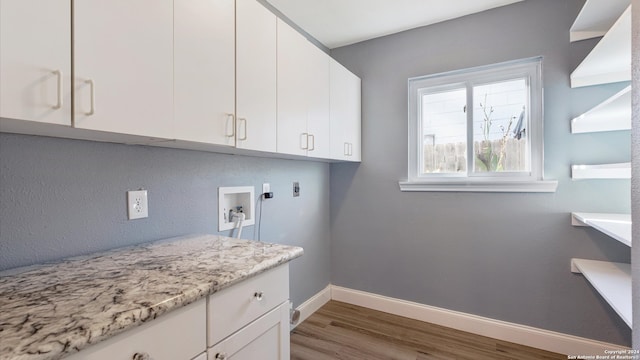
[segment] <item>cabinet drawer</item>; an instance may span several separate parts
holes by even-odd
[[[150,359],[157,360],[190,360],[205,351],[206,347],[206,300],[203,299],[187,306],[173,311],[160,317],[148,323],[127,331],[107,340],[103,341],[67,358],[69,360],[133,360],[135,353],[148,354]]]
[[[288,264],[285,264],[214,294],[209,297],[208,310],[208,345],[212,346],[254,320],[288,300],[289,296],[289,271]]]
[[[212,347],[208,349],[208,360],[219,360],[223,359],[230,360],[290,360],[289,309],[288,302],[282,304],[275,309],[269,312],[231,336]]]

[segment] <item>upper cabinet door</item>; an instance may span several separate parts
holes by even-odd
[[[70,0],[1,0],[0,8],[0,117],[67,125],[71,125],[71,88],[70,84],[71,66],[71,9]]]
[[[74,2],[74,118],[74,126],[79,128],[163,138],[173,138],[172,126],[173,118],[173,0],[83,0]]]
[[[329,143],[329,56],[316,47],[297,31],[281,20],[278,20],[278,34],[277,51],[278,55],[277,88],[278,115],[277,120],[277,151],[281,153],[326,158],[330,157]]]
[[[305,86],[308,103],[307,129],[311,137],[311,143],[309,147],[308,155],[312,157],[321,158],[330,158],[330,64],[330,57],[311,43],[307,41],[305,44],[306,54],[307,77]]]
[[[330,63],[330,69],[331,81],[330,85],[331,91],[330,99],[331,139],[331,156],[333,159],[350,161],[361,161],[361,83],[360,79],[341,65],[332,59]]]
[[[236,147],[240,148],[272,152],[276,152],[276,16],[255,0],[237,0],[236,5],[236,137]]]
[[[298,155],[306,155],[311,146],[311,137],[307,129],[309,95],[307,84],[308,73],[313,71],[310,64],[306,62],[305,46],[307,41],[302,35],[278,18],[277,37],[277,152]]]
[[[234,120],[235,108],[235,9],[234,0],[190,0],[174,2],[174,20],[175,104],[175,139],[235,146]]]

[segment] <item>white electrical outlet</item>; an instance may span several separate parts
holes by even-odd
[[[268,183],[263,183],[262,188],[262,192],[263,194],[271,192],[270,191],[270,184]]]
[[[131,220],[135,219],[148,218],[148,211],[147,190],[139,190],[137,191],[127,191],[128,209],[128,219]]]

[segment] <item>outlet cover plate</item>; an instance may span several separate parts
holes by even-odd
[[[148,207],[147,190],[138,190],[136,191],[127,191],[128,215],[128,219],[131,220],[135,219],[148,218]]]

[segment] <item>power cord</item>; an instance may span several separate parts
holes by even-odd
[[[254,227],[254,240],[256,237],[256,229],[257,231],[257,241],[261,241],[261,224],[262,220],[263,204],[266,199],[270,199],[274,197],[273,192],[266,192],[268,193],[263,193],[259,196],[257,201],[256,202],[256,209],[259,201],[261,203],[260,204],[258,216],[258,222],[257,226]]]

